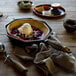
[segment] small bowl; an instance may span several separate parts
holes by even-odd
[[[6,25],[6,28],[7,34],[9,38],[14,40],[18,42],[27,43],[37,43],[43,41],[49,37],[52,30],[48,25],[46,22],[33,19],[29,18],[27,19],[16,19],[11,22],[10,23]],[[35,27],[41,30],[44,34],[44,36],[42,36],[42,38],[38,40],[25,40],[18,38],[20,37],[14,36],[15,35],[11,34],[11,32],[14,28],[18,28],[19,27],[23,24],[25,23],[29,23],[30,25]]]
[[[76,31],[76,20],[70,19],[68,19],[64,21],[63,25],[66,30],[66,31],[71,32],[72,32]]]
[[[27,0],[23,0],[25,1],[19,1],[18,4],[19,8],[22,9],[28,9],[26,10],[31,9],[32,5],[32,2]]]

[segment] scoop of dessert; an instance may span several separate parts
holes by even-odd
[[[51,7],[57,8],[61,6],[61,4],[59,3],[54,3],[50,5],[53,6]]]
[[[20,28],[19,26],[18,31],[22,34],[26,35],[27,36],[33,35],[33,30],[30,24],[29,23],[24,23]]]

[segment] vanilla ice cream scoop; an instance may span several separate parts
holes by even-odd
[[[18,31],[22,34],[24,34],[28,36],[29,35],[33,34],[33,30],[30,24],[29,23],[25,23],[20,27],[19,26]]]
[[[56,7],[60,7],[62,5],[59,3],[54,3],[50,5],[55,8]]]

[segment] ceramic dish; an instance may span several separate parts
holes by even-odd
[[[22,9],[28,9],[26,10],[31,9],[32,5],[32,2],[27,0],[25,1],[26,0],[22,1],[19,1],[18,4],[19,8]]]
[[[10,23],[6,25],[6,29],[8,37],[15,40],[15,41],[19,41],[25,43],[39,42],[44,40],[48,38],[50,33],[52,30],[48,25],[46,22],[33,19],[29,18],[27,19],[16,19],[11,22]],[[45,34],[42,36],[42,38],[35,40],[25,40],[19,37],[12,34],[11,32],[13,29],[17,29],[18,28],[23,24],[26,23],[28,23],[32,26],[39,29],[40,30]]]
[[[35,6],[33,10],[34,14],[35,14],[41,17],[48,18],[56,18],[64,16],[66,13],[65,14],[65,9],[64,8],[60,6],[56,8],[56,7],[53,7],[49,4],[42,4],[44,5],[39,5]],[[52,9],[54,8],[54,10]],[[56,9],[56,10],[55,11],[55,9]],[[55,12],[52,12],[53,11]]]
[[[76,20],[71,19],[67,19],[63,21],[65,22],[63,24],[64,28],[68,31],[66,32],[71,32],[69,33],[74,32],[76,31]]]

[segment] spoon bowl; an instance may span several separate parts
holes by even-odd
[[[0,53],[4,52],[5,48],[4,44],[0,42]]]

